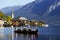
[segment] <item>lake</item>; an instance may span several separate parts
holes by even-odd
[[[44,28],[46,27],[38,27],[38,34],[37,35],[33,35],[25,34],[26,35],[22,34],[18,34],[14,33],[15,28],[7,27],[0,27],[0,40],[60,40],[60,26],[53,25],[49,25],[49,27]]]

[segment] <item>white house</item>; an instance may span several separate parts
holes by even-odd
[[[3,26],[4,22],[3,20],[0,20],[0,27]]]
[[[25,25],[26,24],[28,19],[24,17],[21,17],[18,19],[24,21]]]
[[[24,17],[20,17],[19,20],[26,20],[28,19]]]

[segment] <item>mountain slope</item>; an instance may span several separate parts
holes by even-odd
[[[50,16],[50,8],[51,5],[55,7],[56,5],[59,1],[59,0],[58,1],[54,0],[46,0],[40,1],[42,0],[37,0],[33,2],[26,5],[20,9],[15,11],[15,15],[27,17],[28,19],[32,19],[41,20],[39,19],[44,20],[46,20],[44,19],[48,16]],[[51,9],[51,13],[53,10],[53,9]],[[51,14],[54,15],[52,12]],[[58,11],[57,7],[56,8]],[[54,10],[55,10],[56,9],[54,9]],[[56,14],[57,14],[57,13],[56,12]]]
[[[46,22],[50,22],[54,21],[52,22],[57,21],[59,20],[60,22],[59,16],[60,18],[60,10],[59,12],[60,8],[60,0],[36,0],[28,4],[26,4],[26,5],[22,7],[17,9],[18,10],[14,10],[14,13],[15,17],[22,16],[32,20],[33,19],[40,21],[40,20],[44,20]],[[10,13],[11,15],[11,12],[7,12]]]
[[[9,15],[11,15],[12,8],[13,10],[14,11],[15,11],[21,8],[22,7],[24,6],[19,5],[17,6],[13,6],[0,9],[3,13],[4,11],[4,14]]]

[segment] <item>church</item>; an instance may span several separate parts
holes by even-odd
[[[11,16],[13,20],[14,18],[14,12],[12,8],[12,13]]]

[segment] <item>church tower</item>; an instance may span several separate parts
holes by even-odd
[[[12,8],[12,16],[11,14],[13,20],[14,17],[14,13]]]

